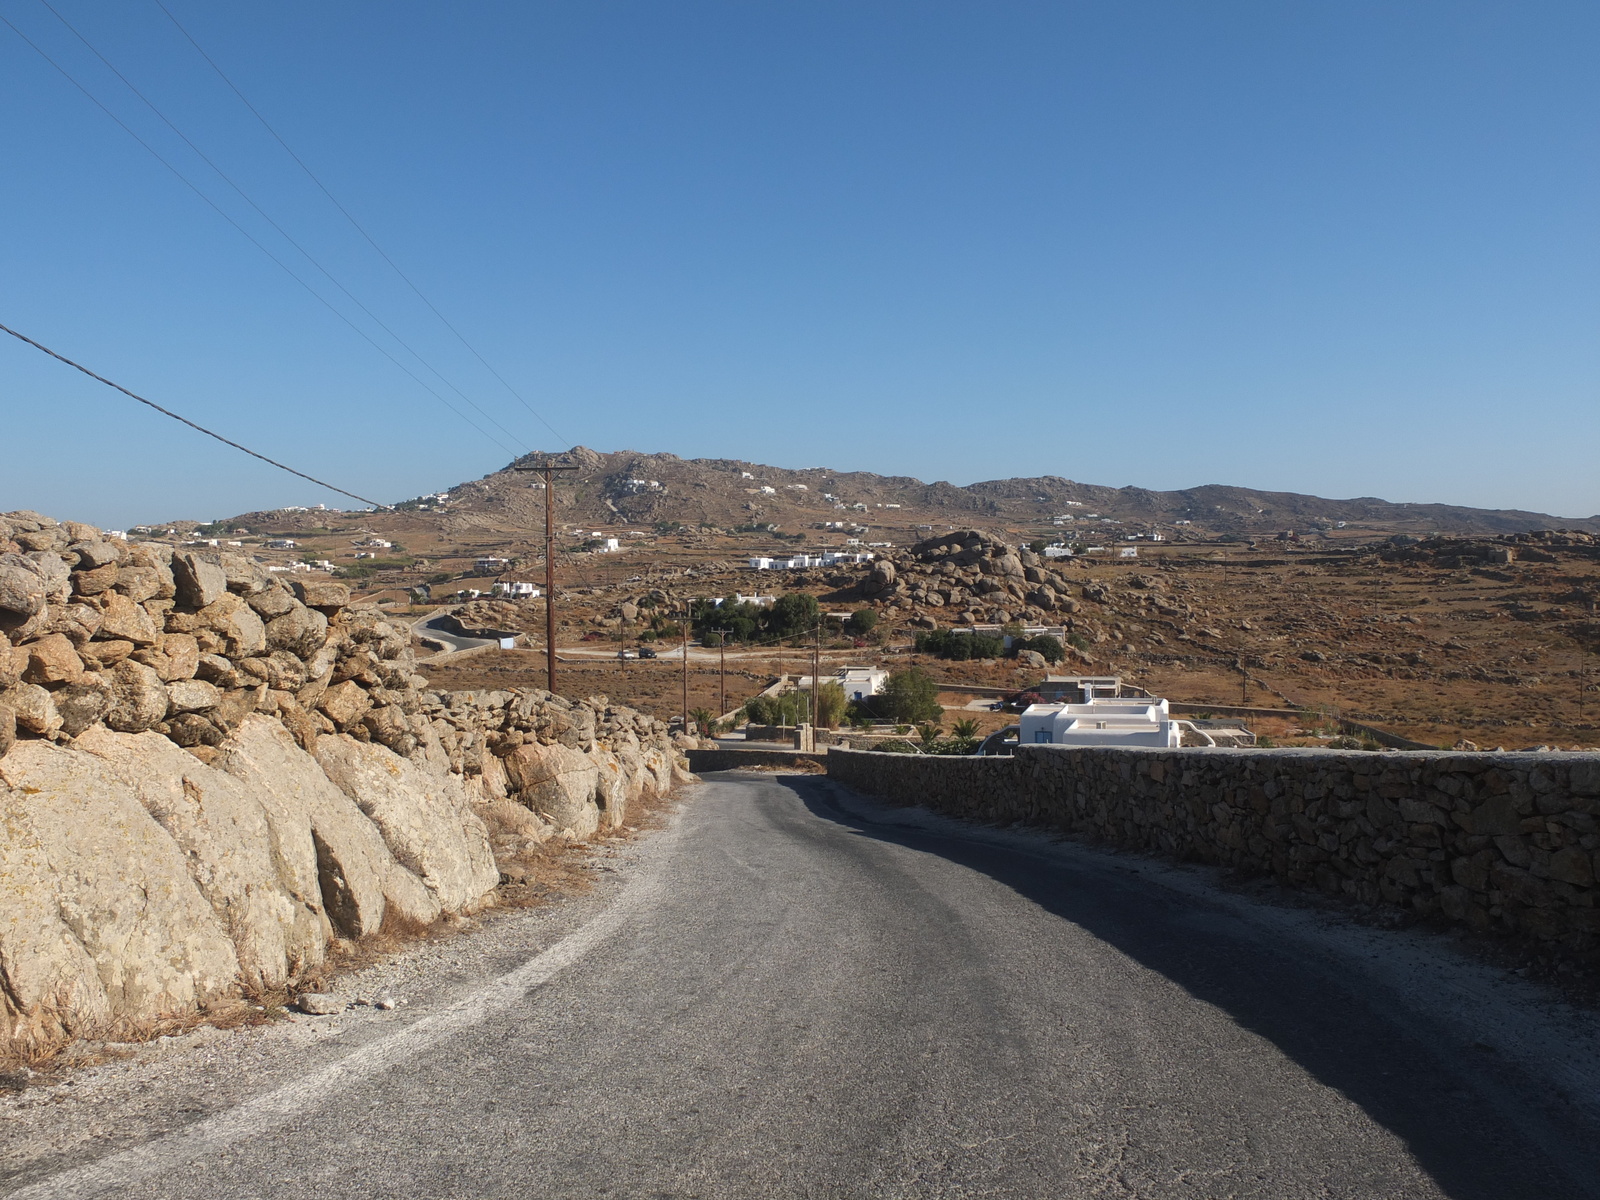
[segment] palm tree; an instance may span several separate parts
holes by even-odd
[[[701,733],[708,736],[712,735],[712,727],[715,722],[714,714],[708,709],[702,707],[691,710],[690,717],[700,729]]]
[[[977,738],[979,733],[979,723],[973,718],[966,718],[954,722],[952,728],[953,736],[959,739],[968,740]]]

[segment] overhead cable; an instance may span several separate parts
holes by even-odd
[[[282,237],[287,241],[342,293],[418,362],[488,421],[519,445],[526,445],[429,362],[357,297],[297,240],[272,218],[251,196],[169,118],[96,47],[47,0],[38,0],[88,49],[151,111]]]
[[[179,180],[234,228],[272,262],[410,378],[471,427],[516,458],[516,452],[479,425],[419,377],[273,253],[110,109],[54,59],[1,13],[0,22],[8,27]]]
[[[495,368],[460,332],[429,299],[361,224],[334,196],[311,169],[171,12],[162,0],[152,0],[179,31],[315,185],[430,310],[461,343],[535,418],[560,440],[566,440]]]
[[[65,356],[1,323],[0,330],[46,354],[170,418],[274,467],[340,494],[378,508],[387,506],[343,489],[295,469],[248,448],[159,405],[106,378]]]

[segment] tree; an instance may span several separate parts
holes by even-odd
[[[863,636],[870,633],[878,623],[878,614],[870,608],[863,608],[858,610],[849,617],[846,623],[846,630],[852,634]]]
[[[820,616],[820,607],[815,597],[807,593],[791,592],[780,597],[770,609],[769,628],[781,636],[791,636],[812,630],[818,623]]]
[[[918,652],[929,653],[945,659],[961,661],[972,659],[999,658],[1005,652],[1002,638],[992,634],[972,632],[966,633],[949,630],[934,630],[917,634],[914,647]]]
[[[714,721],[714,714],[706,708],[700,707],[691,710],[690,717],[699,728],[702,734],[710,735]]]
[[[939,720],[943,711],[938,702],[938,687],[935,681],[919,669],[914,667],[892,673],[874,700],[877,708],[888,719],[910,724]]]
[[[847,702],[842,685],[836,682],[827,682],[822,685],[816,698],[816,715],[814,723],[823,728],[836,728],[844,717],[847,707]]]
[[[952,729],[953,736],[964,740],[977,738],[979,733],[979,722],[973,718],[964,718],[954,722]]]

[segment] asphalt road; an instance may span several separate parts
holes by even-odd
[[[416,635],[428,638],[445,646],[445,652],[453,652],[483,646],[497,645],[496,639],[475,638],[445,629],[439,623],[452,609],[448,609],[441,613],[431,614],[414,623],[412,629]]]
[[[1401,998],[1324,952],[1217,904],[1157,886],[1113,857],[1016,845],[869,820],[823,779],[713,775],[620,899],[590,926],[454,1008],[247,1106],[33,1189],[29,1195],[202,1198],[515,1197],[1435,1197],[1483,1200],[1593,1196],[1600,1185],[1595,1138],[1536,1080],[1460,1040],[1430,1013],[1428,996]]]

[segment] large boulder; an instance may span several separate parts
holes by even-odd
[[[447,772],[428,771],[378,744],[360,742],[346,734],[320,737],[316,743],[315,758],[329,778],[374,822],[397,861],[424,881],[445,912],[458,912],[478,906],[497,884],[499,877],[484,822],[473,812],[459,778]]]
[[[15,745],[0,761],[0,804],[6,836],[0,842],[0,946],[6,986],[0,990],[0,1010],[11,1037],[26,1044],[65,1034],[87,1032],[115,1020],[137,1025],[193,1011],[199,1003],[234,992],[238,982],[235,952],[218,918],[189,875],[184,854],[113,772],[94,757],[32,740]]]
[[[159,641],[162,631],[155,621],[142,605],[117,592],[110,592],[100,598],[102,617],[97,637],[107,640],[120,640],[132,642],[136,647],[154,646]]]
[[[394,860],[378,829],[300,746],[282,724],[259,713],[247,715],[219,749],[213,765],[240,780],[264,807],[292,895],[325,911],[340,935],[354,938],[377,932],[388,918],[402,925],[422,926],[438,918],[441,906],[421,880]]]
[[[63,633],[49,633],[27,645],[28,661],[23,677],[28,682],[47,686],[79,682],[83,675],[83,664],[70,640]]]
[[[0,627],[12,628],[37,615],[46,605],[46,582],[43,575],[32,562],[22,555],[4,553],[0,558]]]
[[[219,563],[205,559],[191,551],[174,551],[171,560],[171,567],[178,603],[188,608],[201,609],[212,604],[227,592],[227,575]]]
[[[288,611],[266,623],[265,630],[268,647],[275,650],[285,650],[303,659],[311,657],[326,642],[327,620],[326,615],[295,601]]]
[[[254,992],[287,987],[304,972],[324,960],[328,929],[319,905],[294,897],[281,874],[273,831],[261,802],[234,777],[205,765],[157,733],[123,734],[94,728],[77,739],[73,746],[100,759],[132,792],[187,857],[189,873],[230,936],[235,951],[242,983]]]
[[[223,640],[228,657],[237,658],[260,654],[267,649],[265,628],[261,619],[248,603],[232,593],[226,593],[194,615],[198,625],[215,633]]]
[[[522,803],[545,816],[552,824],[578,838],[590,837],[600,828],[600,812],[596,799],[600,771],[587,755],[571,747],[530,742],[517,747],[505,760],[506,772]]]
[[[20,683],[0,691],[0,705],[10,710],[14,717],[16,727],[30,733],[46,737],[54,736],[62,728],[62,718],[56,706],[51,692],[36,684]]]
[[[106,724],[118,731],[134,733],[150,729],[166,716],[170,702],[166,686],[153,669],[139,662],[126,660],[113,667],[106,674],[112,693],[112,702],[105,716]]]

